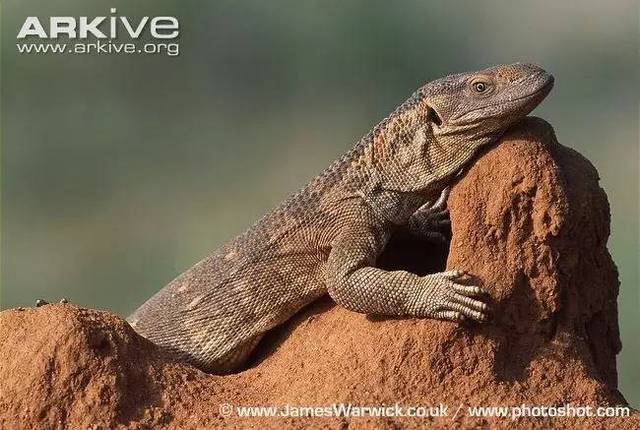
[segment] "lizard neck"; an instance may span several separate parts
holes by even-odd
[[[405,225],[409,218],[418,208],[429,200],[437,197],[446,185],[443,178],[438,178],[436,173],[428,169],[422,170],[420,177],[412,177],[411,172],[394,171],[391,176],[384,163],[375,165],[369,162],[366,151],[355,163],[351,163],[344,180],[346,194],[362,200],[381,222],[396,225]],[[398,178],[401,173],[404,178]]]
[[[366,204],[376,216],[380,220],[385,223],[390,223],[394,225],[406,225],[410,216],[422,205],[428,200],[425,194],[412,192],[408,193],[389,190],[378,189],[370,192],[361,191],[359,194]]]
[[[448,168],[457,166],[441,165],[442,147],[435,141],[431,125],[426,119],[427,112],[425,106],[419,106],[410,100],[376,126],[360,143],[349,159],[345,181],[351,189],[352,193],[360,197],[382,221],[398,225],[405,224],[413,213],[432,196],[439,193],[446,186],[445,181],[449,176]]]
[[[370,172],[365,181],[356,181],[352,190],[354,194],[361,198],[377,217],[384,222],[389,222],[395,225],[405,225],[408,221],[410,216],[421,206],[428,201],[435,201],[444,189],[452,180],[451,175],[438,177],[434,174],[428,177],[416,178],[416,182],[421,181],[421,188],[411,190],[395,189],[391,187],[380,172]]]

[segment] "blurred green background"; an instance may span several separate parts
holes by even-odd
[[[69,298],[77,304],[113,310],[125,316],[180,272],[241,231],[336,158],[423,82],[451,73],[472,70],[499,63],[522,61],[538,63],[556,75],[556,88],[535,113],[553,123],[560,142],[581,152],[597,166],[612,206],[611,251],[621,273],[620,324],[624,348],[619,357],[620,389],[631,403],[640,407],[640,301],[638,295],[638,201],[639,197],[638,104],[638,3],[633,1],[393,1],[172,1],[2,0],[2,308],[32,304],[35,298]],[[16,35],[26,16],[74,15],[109,15],[110,6],[130,17],[172,15],[181,20],[180,56],[159,55],[19,55],[15,49]]]

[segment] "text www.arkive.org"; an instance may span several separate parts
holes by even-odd
[[[20,54],[66,54],[79,55],[88,54],[111,55],[123,54],[127,55],[138,54],[157,54],[171,56],[178,56],[180,53],[180,47],[178,42],[166,43],[162,42],[138,44],[132,43],[120,43],[109,41],[106,42],[98,41],[97,42],[77,43],[70,44],[60,43],[48,44],[50,43],[17,43],[16,48]]]
[[[45,21],[36,16],[26,17],[16,36],[17,40],[16,47],[19,53],[24,54],[161,54],[175,57],[181,52],[177,39],[180,34],[180,22],[175,16],[146,16],[135,18],[117,14],[117,8],[111,8],[109,15],[91,17],[83,16],[51,16]],[[61,38],[66,38],[65,42],[60,42]]]

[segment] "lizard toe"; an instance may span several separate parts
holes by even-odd
[[[453,288],[455,292],[463,295],[468,297],[472,297],[481,295],[485,295],[488,293],[484,289],[478,286],[473,285],[469,285],[455,284]]]
[[[455,302],[477,311],[484,312],[488,310],[488,305],[483,302],[466,296],[461,294],[455,293],[453,299]]]
[[[464,314],[460,312],[452,310],[442,310],[444,311],[440,311],[435,314],[435,318],[456,322],[461,322],[465,320],[466,318]]]
[[[472,308],[469,306],[457,303],[453,306],[456,311],[471,319],[478,321],[483,322],[488,320],[488,315],[485,313]]]
[[[463,311],[464,314],[477,321],[481,322],[485,322],[489,320],[489,318],[487,314],[473,310],[468,309],[465,311]]]
[[[454,269],[454,270],[447,271],[442,273],[443,276],[447,279],[454,282],[465,276],[468,273],[463,270]]]
[[[448,186],[443,189],[438,199],[434,204],[433,207],[435,208],[439,208],[441,209],[446,207],[446,204],[451,190],[450,186]]]

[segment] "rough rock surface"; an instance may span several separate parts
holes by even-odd
[[[412,319],[382,319],[351,313],[323,298],[263,340],[248,370],[229,376],[211,376],[171,359],[133,331],[124,320],[109,313],[66,305],[51,305],[36,309],[8,310],[0,313],[0,428],[356,428],[595,428],[640,428],[638,414],[622,418],[471,418],[466,406],[556,405],[597,406],[625,404],[617,388],[615,357],[621,346],[618,334],[616,297],[618,290],[617,271],[605,246],[609,233],[609,208],[594,168],[579,154],[557,143],[550,125],[531,117],[504,137],[500,145],[481,156],[454,188],[449,200],[452,223],[452,240],[446,266],[470,270],[493,296],[493,320],[485,325]],[[326,406],[336,403],[373,406],[398,404],[411,406],[448,405],[448,416],[431,418],[402,417],[248,418],[221,415],[221,405],[247,406],[282,405]],[[428,253],[425,245],[400,237],[393,240],[380,265],[415,267],[415,271],[436,270],[439,258],[443,263],[447,252]],[[430,253],[431,267],[424,262]]]

